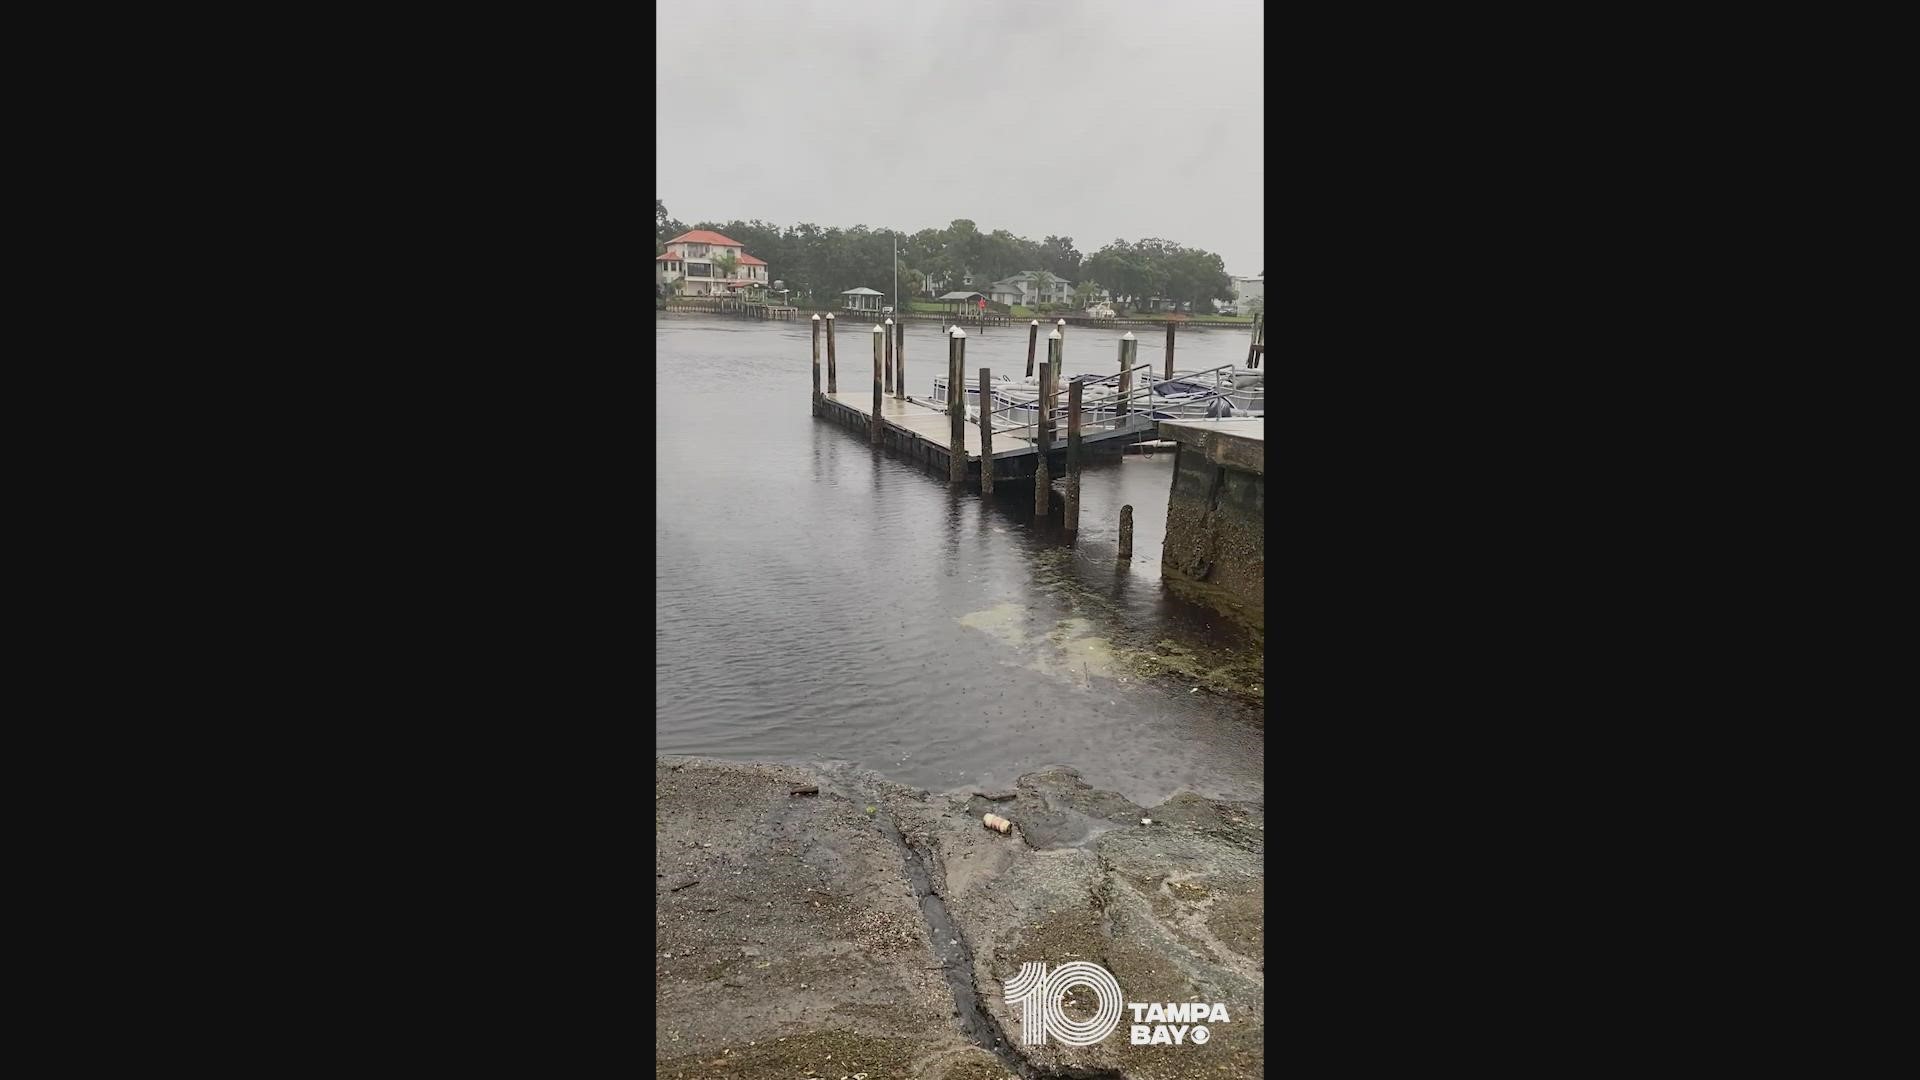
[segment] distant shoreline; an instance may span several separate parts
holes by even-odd
[[[997,313],[988,315],[988,326],[1013,326],[1037,320],[1043,327],[1057,324],[1063,318],[1069,326],[1133,329],[1161,329],[1171,324],[1182,329],[1202,328],[1211,329],[1251,330],[1252,320],[1234,321],[1207,319],[1185,319],[1175,320],[1132,317],[1128,318],[1098,319],[1082,316],[1054,314],[1023,319]],[[858,311],[832,311],[840,323],[863,323],[891,319],[897,322],[930,322],[944,325],[956,323],[964,328],[978,323],[975,317],[958,318],[918,312],[887,314]],[[749,307],[742,309],[717,309],[669,301],[664,309],[656,309],[657,313],[684,315],[710,315],[764,321],[764,317]],[[799,321],[809,321],[814,314],[827,314],[800,308]]]

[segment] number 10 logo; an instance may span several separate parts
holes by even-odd
[[[1073,961],[1049,972],[1045,962],[1025,962],[1019,973],[1004,986],[1004,1000],[1009,1007],[1019,1005],[1022,1042],[1027,1045],[1044,1045],[1050,1036],[1063,1045],[1087,1047],[1107,1037],[1120,1022],[1123,1004],[1120,986],[1107,970],[1091,962]],[[1092,990],[1098,1002],[1094,1017],[1080,1022],[1066,1016],[1062,1003],[1068,989],[1081,985]]]

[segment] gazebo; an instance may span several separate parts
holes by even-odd
[[[863,287],[857,287],[844,291],[841,295],[846,298],[843,302],[844,310],[879,314],[884,294],[875,290]]]
[[[955,291],[944,294],[937,298],[937,302],[944,304],[955,304],[953,315],[965,315],[972,314],[978,307],[978,302],[986,297],[976,291]]]

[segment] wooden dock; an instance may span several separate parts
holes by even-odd
[[[839,390],[835,316],[812,318],[812,414],[864,435],[875,449],[883,446],[944,474],[958,487],[972,475],[983,495],[991,495],[995,480],[1033,478],[1036,514],[1046,513],[1051,477],[1069,477],[1069,530],[1075,528],[1079,465],[1092,456],[1125,453],[1130,445],[1157,439],[1148,380],[1137,391],[1130,386],[1134,372],[1150,367],[1137,362],[1138,341],[1130,331],[1119,339],[1117,390],[1111,409],[1102,407],[1090,418],[1082,413],[1083,383],[1073,382],[1066,390],[1066,415],[1062,417],[1058,378],[1063,338],[1057,328],[1048,334],[1048,360],[1039,365],[1038,406],[994,408],[990,367],[977,368],[978,394],[973,417],[966,416],[964,393],[966,333],[956,329],[948,342],[948,401],[921,400],[906,393],[905,322],[871,327],[871,381],[864,390]],[[1038,324],[1029,328],[1028,371],[1032,371]],[[999,423],[994,416],[1029,413],[1030,423]],[[850,354],[847,375],[858,386],[861,364]],[[1169,326],[1167,362],[1170,380],[1175,331]],[[1224,371],[1231,365],[1221,365],[1199,375]]]
[[[880,445],[929,466],[945,476],[950,468],[951,419],[943,404],[937,406],[920,399],[882,395]],[[1018,429],[996,428],[993,434],[993,477],[1009,479],[1030,478],[1038,468],[1039,452],[1037,440]],[[866,435],[872,428],[872,394],[870,389],[857,392],[820,393],[815,400],[814,415]],[[1083,453],[1121,453],[1128,441],[1154,437],[1154,423],[1142,416],[1123,427],[1084,433],[1081,438]],[[981,443],[978,423],[972,420],[963,425],[963,447],[969,476],[979,476]],[[1063,475],[1067,446],[1066,432],[1059,431],[1049,454],[1049,476]]]

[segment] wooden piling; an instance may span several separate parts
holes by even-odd
[[[904,346],[906,334],[906,323],[903,318],[896,326],[895,367],[895,387],[897,396],[903,399],[907,398],[906,382],[904,370]]]
[[[1246,364],[1247,368],[1254,368],[1258,366],[1258,356],[1262,339],[1262,332],[1263,314],[1256,314],[1253,319],[1252,330]]]
[[[966,456],[964,446],[965,411],[964,402],[964,357],[966,338],[965,332],[956,326],[951,343],[953,349],[948,384],[950,427],[950,484],[963,486],[966,470]]]
[[[1057,331],[1049,334],[1047,359],[1040,367],[1038,407],[1036,421],[1036,434],[1043,447],[1050,448],[1052,444],[1053,388],[1050,384],[1051,380],[1057,377],[1061,362],[1061,341]]]
[[[1116,409],[1118,414],[1124,415],[1131,411],[1127,398],[1132,386],[1132,369],[1137,351],[1137,341],[1132,331],[1126,331],[1118,342],[1118,361],[1120,370],[1118,376]]]
[[[827,393],[831,395],[837,393],[837,367],[835,345],[835,313],[829,312],[826,316],[826,331],[828,366],[827,371]]]
[[[883,336],[885,340],[885,369],[883,387],[886,393],[892,393],[894,384],[894,344],[893,319],[886,319]]]
[[[873,384],[871,428],[871,443],[879,446],[882,429],[883,371],[884,342],[886,335],[881,326],[876,324],[872,330],[873,350]]]
[[[993,489],[992,445],[991,398],[990,386],[991,380],[991,368],[981,367],[978,374],[981,452],[980,491],[983,497],[991,496]]]
[[[1172,381],[1174,374],[1175,338],[1176,325],[1170,320],[1166,326],[1165,339],[1164,378]]]
[[[1133,542],[1133,508],[1131,504],[1122,506],[1120,517],[1118,559],[1124,561],[1130,561],[1132,556]]]
[[[1047,514],[1050,492],[1049,453],[1052,443],[1049,413],[1051,382],[1053,372],[1051,360],[1040,365],[1039,385],[1041,390],[1039,431],[1040,437],[1035,478],[1035,509],[1036,521]],[[1050,339],[1050,354],[1054,352],[1054,342]]]
[[[1080,458],[1081,440],[1083,383],[1073,381],[1068,388],[1068,432],[1066,458],[1067,482],[1064,510],[1065,527],[1068,532],[1076,532],[1079,512],[1080,478],[1081,462]]]
[[[812,318],[812,390],[814,400],[817,406],[821,391],[821,367],[820,316],[816,313]]]
[[[1035,373],[1036,347],[1037,344],[1039,324],[1037,319],[1031,322],[1025,374],[1031,378]]]

